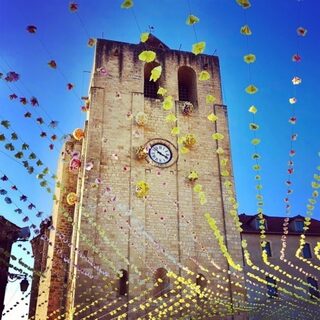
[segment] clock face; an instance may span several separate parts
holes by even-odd
[[[160,143],[154,143],[156,144],[152,144],[149,149],[149,156],[153,162],[154,161],[156,163],[161,165],[166,164],[170,162],[172,158],[172,153],[170,149],[167,145]]]

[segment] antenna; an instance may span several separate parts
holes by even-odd
[[[155,29],[154,26],[148,25],[149,31],[149,33],[153,34],[151,33],[154,32]]]
[[[182,44],[180,44],[179,48],[179,52],[181,50]]]
[[[215,55],[217,51],[217,49],[215,49],[212,55]]]

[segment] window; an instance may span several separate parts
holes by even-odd
[[[203,299],[205,297],[204,292],[207,285],[207,281],[204,275],[200,273],[198,275],[197,273],[196,280],[196,285],[200,287],[201,293],[199,294],[198,292],[197,296],[198,294],[198,299]]]
[[[267,285],[267,294],[269,298],[279,297],[278,296],[278,292],[277,288],[276,281],[275,279],[269,276],[266,277]]]
[[[259,221],[263,220],[257,217],[255,220],[255,226],[258,231],[260,228],[261,222]],[[265,230],[267,230],[267,221],[265,218],[263,224],[265,228]]]
[[[310,244],[306,243],[305,242],[302,252],[304,258],[308,259],[312,258]]]
[[[207,281],[203,274],[199,273],[196,278],[196,285],[199,286],[201,291],[204,290],[205,286],[206,288],[207,282]]]
[[[299,232],[303,232],[304,222],[302,221],[294,221],[295,231]]]
[[[310,298],[312,299],[316,298],[320,298],[320,293],[318,289],[318,285],[316,280],[313,278],[308,276],[307,281],[310,286],[309,285],[309,290]]]
[[[191,102],[195,107],[197,104],[197,88],[196,83],[197,79],[195,71],[191,68],[186,66],[183,66],[178,69],[178,83],[179,97],[179,101],[186,101]]]
[[[119,289],[119,296],[126,296],[128,293],[128,272],[125,270],[121,269],[120,271],[119,278],[119,286],[118,291]]]
[[[266,251],[268,257],[272,257],[271,247],[270,242],[266,242],[265,246],[261,248],[263,249],[262,250]]]
[[[167,270],[163,268],[158,268],[160,269],[157,269],[154,275],[155,285],[154,293],[154,297],[158,297],[163,295],[169,292],[170,290],[170,281],[167,275]]]
[[[158,98],[158,96],[157,92],[159,88],[159,80],[155,81],[157,82],[151,81],[150,82],[150,78],[152,69],[158,66],[159,66],[159,64],[155,62],[151,63],[146,63],[144,69],[144,96],[150,98],[154,98],[154,99]]]

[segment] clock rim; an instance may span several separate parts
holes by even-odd
[[[174,144],[170,141],[166,139],[160,138],[152,138],[147,141],[144,145],[147,150],[151,146],[158,143],[163,144],[167,146],[171,152],[172,156],[170,161],[164,164],[160,164],[151,159],[149,155],[149,151],[148,151],[146,159],[145,158],[146,162],[153,166],[155,166],[159,168],[167,168],[171,166],[177,162],[179,157],[178,150]]]
[[[150,147],[148,151],[148,155],[151,160],[158,165],[165,165],[169,163],[172,159],[173,157],[173,153],[169,146],[167,144],[159,142],[154,142],[156,143],[150,144]],[[163,163],[159,162],[158,162],[152,158],[152,157],[150,153],[153,147],[157,145],[161,145],[164,146],[169,150],[170,154],[170,159],[167,161]]]

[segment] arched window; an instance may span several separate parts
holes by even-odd
[[[191,102],[195,107],[197,104],[197,79],[195,71],[191,68],[186,66],[183,66],[178,69],[178,81],[179,97],[179,101],[186,101]]]
[[[158,96],[157,92],[159,88],[159,81],[158,79],[155,83],[152,79],[150,82],[150,78],[152,69],[158,66],[159,66],[159,64],[155,62],[151,62],[153,63],[146,63],[144,69],[144,96],[150,98],[154,98],[154,99],[158,98]]]
[[[157,269],[154,275],[155,286],[154,291],[154,297],[158,297],[167,293],[170,291],[170,280],[167,275],[167,270],[163,268],[158,268],[160,269]]]
[[[121,269],[119,273],[119,287],[118,285],[119,296],[126,296],[128,293],[128,272],[126,271],[127,270]]]

